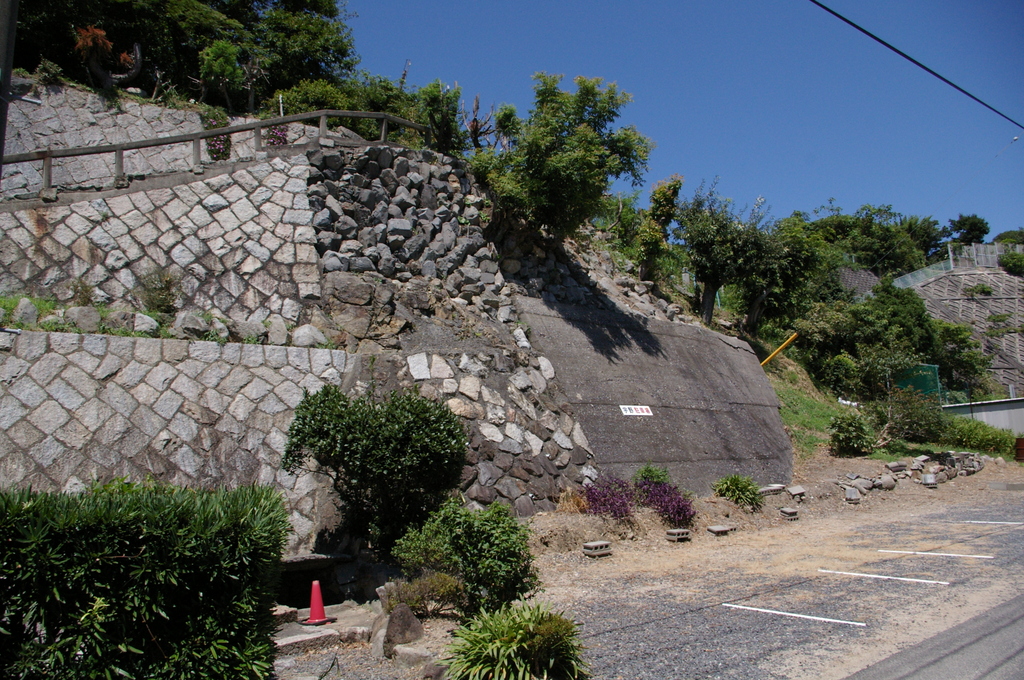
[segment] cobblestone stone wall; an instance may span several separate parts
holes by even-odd
[[[43,103],[39,104],[16,99],[10,107],[4,154],[17,154],[48,148],[56,149],[113,144],[192,133],[204,129],[199,114],[195,111],[171,109],[127,99],[112,105],[94,93],[66,86],[47,86],[34,89],[32,96]],[[111,186],[114,179],[114,154],[55,159],[52,171],[53,185],[62,187]],[[124,169],[127,175],[147,175],[192,169],[192,144],[185,143],[125,152]],[[0,198],[7,198],[39,190],[42,186],[41,161],[3,166]],[[233,136],[232,159],[252,157],[254,152],[249,132]],[[315,128],[296,124],[288,126],[288,143],[304,143]],[[204,144],[202,148],[202,161],[211,161]],[[232,123],[245,122],[246,118],[234,118]]]
[[[262,321],[273,313],[295,322],[303,300],[318,300],[320,295],[320,276],[307,189],[308,161],[301,155],[288,159],[274,158],[229,175],[223,174],[168,189],[142,191],[63,206],[37,208],[0,214],[0,294],[22,291],[69,300],[73,281],[81,278],[101,291],[100,302],[131,302],[141,276],[157,269],[173,266],[183,271],[182,286],[186,307],[208,310],[217,309],[232,319]]]
[[[18,336],[0,334],[0,478],[5,486],[30,486],[39,490],[79,491],[95,480],[104,481],[123,476],[136,481],[152,476],[171,483],[193,487],[234,486],[257,483],[277,486],[286,497],[293,530],[288,547],[289,553],[309,552],[319,530],[334,511],[323,480],[311,473],[292,475],[279,469],[293,412],[305,389],[316,391],[326,383],[339,384],[360,372],[360,358],[345,351],[113,336],[26,332]]]
[[[279,469],[290,424],[305,389],[314,392],[329,383],[360,394],[375,384],[398,388],[416,386],[424,396],[441,402],[465,420],[470,444],[460,487],[468,501],[481,504],[505,502],[521,517],[552,510],[560,493],[598,475],[588,441],[579,425],[560,404],[565,399],[548,386],[555,377],[553,366],[543,358],[518,367],[501,352],[468,354],[455,352],[386,355],[364,365],[364,356],[339,350],[63,333],[24,332],[20,335],[0,334],[0,479],[5,486],[72,491],[122,476],[137,481],[149,477],[189,487],[235,486],[256,483],[276,486],[285,495],[294,531],[287,550],[292,554],[311,551],[320,530],[331,526],[336,514],[325,478],[311,473],[292,475]]]

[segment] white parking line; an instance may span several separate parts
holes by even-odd
[[[994,559],[994,556],[980,555],[958,554],[939,553],[931,552],[906,551],[894,550],[885,550],[881,549],[877,552],[886,553],[917,555],[937,556],[950,557],[986,559]]]
[[[959,523],[976,524],[982,524],[1005,525],[1024,525],[1024,522],[997,521],[964,521]]]
[[[819,568],[818,572],[825,573],[877,579],[893,580],[920,583],[944,585],[950,585],[950,582],[931,580],[900,577],[884,575],[861,573],[834,571]]]
[[[727,603],[723,603],[723,606],[733,608],[791,617],[832,623],[836,623],[855,626],[866,627],[866,623],[833,619],[799,614],[774,610],[751,607]]]

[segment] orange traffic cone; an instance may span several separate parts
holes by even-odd
[[[311,589],[310,614],[308,619],[298,622],[303,625],[322,625],[326,623],[336,621],[337,617],[327,617],[325,613],[319,580],[313,580]]]

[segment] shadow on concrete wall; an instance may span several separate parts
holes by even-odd
[[[618,363],[623,360],[623,355],[637,350],[647,355],[667,358],[661,341],[650,329],[647,320],[636,316],[619,307],[613,300],[602,293],[597,293],[594,297],[594,305],[588,307],[564,305],[564,304],[549,306],[550,310],[558,314],[567,323],[584,335],[590,343],[592,349],[610,362]]]

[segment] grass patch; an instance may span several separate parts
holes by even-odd
[[[769,379],[774,388],[781,405],[780,412],[784,425],[788,428],[795,450],[799,458],[809,457],[819,445],[827,444],[829,440],[828,430],[831,418],[841,412],[844,407],[833,402],[816,390],[807,382],[789,377],[796,369],[789,369],[784,371],[769,374]]]

